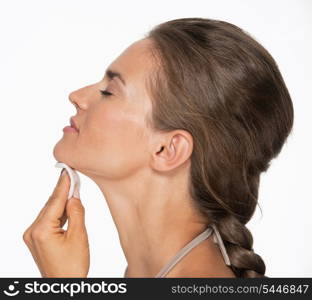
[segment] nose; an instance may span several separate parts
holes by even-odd
[[[82,89],[79,89],[70,93],[68,97],[71,103],[76,107],[77,111],[82,110],[86,110],[87,108],[87,95],[85,91],[84,93],[84,88],[80,88]]]

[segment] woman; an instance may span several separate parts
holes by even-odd
[[[68,96],[77,109],[77,113],[73,120],[79,131],[66,132],[54,148],[54,157],[94,180],[103,193],[118,231],[120,242],[128,264],[124,277],[265,277],[265,264],[260,256],[254,252],[252,236],[246,225],[254,213],[257,203],[260,174],[268,169],[271,160],[277,156],[291,131],[293,123],[293,107],[289,93],[274,59],[259,43],[237,26],[222,21],[199,18],[184,18],[168,21],[153,28],[144,39],[137,41],[126,49],[109,67],[104,78],[98,82],[73,92]],[[49,200],[35,221],[24,233],[24,239],[31,251],[43,276],[50,277],[85,277],[89,269],[89,254],[87,233],[84,223],[84,208],[78,198],[72,198],[66,203],[69,181],[68,176],[62,176]],[[62,228],[68,216],[69,222],[67,232]]]

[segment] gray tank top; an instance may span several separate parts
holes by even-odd
[[[190,251],[201,242],[207,238],[212,234],[213,234],[213,240],[219,247],[223,257],[226,265],[231,266],[230,261],[225,247],[219,232],[215,224],[209,224],[208,228],[200,234],[197,236],[187,244],[164,266],[154,278],[158,278],[165,277],[168,272]]]

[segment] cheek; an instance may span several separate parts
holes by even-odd
[[[147,140],[145,132],[145,126],[138,116],[128,111],[123,111],[119,108],[115,110],[112,109],[103,111],[98,111],[91,116],[86,121],[85,131],[81,132],[80,147],[86,151],[86,156],[97,172],[112,178],[127,176],[143,166],[147,163],[146,156],[147,152],[146,150]]]

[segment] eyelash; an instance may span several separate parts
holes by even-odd
[[[104,96],[109,96],[113,95],[113,94],[105,90],[100,90],[101,94]]]

